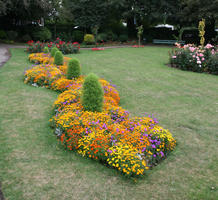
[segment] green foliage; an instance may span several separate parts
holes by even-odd
[[[72,34],[69,32],[61,31],[63,32],[60,32],[56,34],[57,38],[61,38],[61,40],[65,41],[68,42],[66,41],[71,41],[72,39]]]
[[[61,51],[56,51],[54,58],[54,64],[59,65],[63,65],[63,55]]]
[[[87,1],[81,0],[83,1],[73,0],[66,0],[70,13],[72,13],[74,17],[75,24],[77,24],[81,27],[86,28],[90,28],[95,26],[99,26],[104,23],[104,21],[108,15],[109,11],[108,9],[110,2],[107,0],[95,0]]]
[[[58,50],[58,48],[57,47],[53,47],[51,51],[51,55],[53,58]]]
[[[7,36],[5,31],[4,30],[0,30],[0,39],[7,39]]]
[[[49,53],[49,48],[48,47],[44,47],[43,52],[45,53]]]
[[[218,53],[217,53],[213,55],[210,55],[207,66],[208,66],[208,71],[213,74],[218,75]]]
[[[128,35],[124,34],[123,34],[119,36],[119,41],[122,42],[126,42],[128,39]]]
[[[82,93],[82,104],[84,108],[84,110],[89,111],[95,112],[100,112],[102,111],[103,103],[103,90],[101,85],[98,79],[100,79],[94,74],[89,74],[85,79],[83,86]]]
[[[27,42],[33,39],[31,37],[29,34],[26,34],[22,36],[21,39],[22,42]]]
[[[18,35],[19,34],[15,31],[7,31],[7,35],[9,40],[16,40],[16,39]]]
[[[48,28],[45,27],[41,28],[41,29],[37,31],[32,33],[34,41],[35,40],[43,41],[51,39],[52,35],[50,30]]]
[[[95,41],[94,35],[92,34],[86,34],[84,37],[84,42],[87,44],[93,44]]]
[[[102,33],[98,34],[97,38],[97,42],[100,42],[105,41],[103,42],[107,41],[107,34],[105,33]]]
[[[71,59],[68,63],[67,74],[67,78],[69,79],[78,78],[81,74],[81,69],[79,60],[75,58]]]
[[[107,40],[112,41],[116,41],[118,38],[118,36],[114,33],[112,31],[108,31],[110,32],[107,32]]]
[[[76,42],[82,43],[84,38],[84,33],[82,31],[76,30],[75,32],[74,30],[72,36],[75,43]]]

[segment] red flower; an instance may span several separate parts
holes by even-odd
[[[72,43],[73,45],[73,47],[78,47],[76,48],[80,49],[80,44],[77,42]]]
[[[27,42],[28,45],[32,45],[32,43],[35,43],[33,42],[35,41],[31,40]]]
[[[95,51],[104,50],[104,48],[92,48],[92,51]]]

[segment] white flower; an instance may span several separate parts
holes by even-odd
[[[38,87],[37,83],[33,83],[32,86],[37,87]]]

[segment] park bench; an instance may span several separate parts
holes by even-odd
[[[185,43],[185,41],[170,40],[163,40],[157,39],[153,39],[153,44],[166,44],[175,45],[173,44],[178,43],[184,45]]]

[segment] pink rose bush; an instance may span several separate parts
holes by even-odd
[[[214,46],[210,44],[208,44],[204,47],[198,46],[192,45],[194,44],[189,44],[182,46],[180,44],[176,43],[177,48],[172,50],[170,54],[170,63],[171,67],[179,68],[179,69],[197,72],[201,72],[200,73],[204,72],[213,74],[218,75],[218,46]]]

